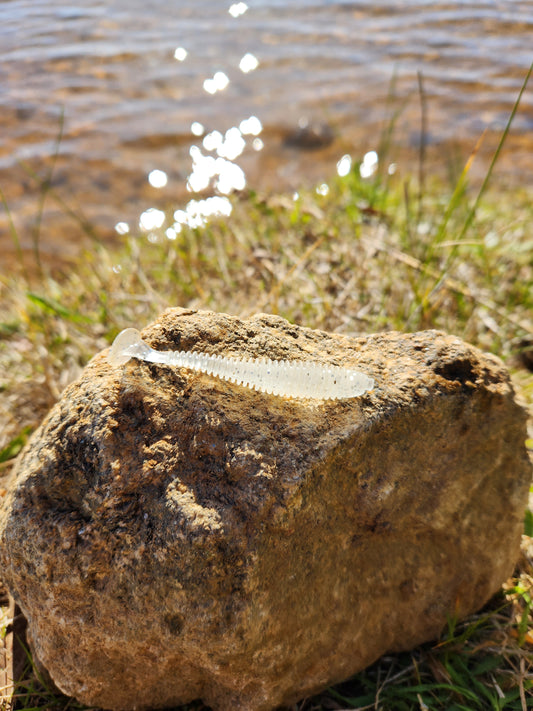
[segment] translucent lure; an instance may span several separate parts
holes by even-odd
[[[150,347],[141,339],[139,331],[130,327],[118,334],[109,352],[108,359],[113,366],[123,365],[131,358],[163,365],[181,367],[216,377],[259,391],[285,397],[324,399],[341,399],[357,397],[373,389],[375,380],[358,371],[337,366],[295,361],[261,359],[244,359],[199,353],[192,351],[158,351]]]

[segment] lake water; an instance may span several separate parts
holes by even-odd
[[[139,219],[150,207],[180,209],[192,198],[189,190],[207,186],[206,196],[243,186],[294,190],[304,183],[318,184],[334,174],[340,157],[350,154],[355,162],[379,145],[380,134],[398,111],[394,153],[386,158],[408,170],[420,137],[420,76],[427,109],[427,142],[431,160],[445,167],[454,155],[459,163],[467,157],[481,133],[487,128],[479,168],[496,144],[533,58],[533,1],[430,2],[426,0],[358,2],[305,0],[194,1],[169,3],[165,0],[79,0],[74,7],[57,0],[4,0],[0,4],[0,183],[24,249],[31,249],[40,207],[40,182],[51,177],[53,191],[47,194],[38,233],[42,252],[50,258],[74,254],[85,244],[82,215],[93,225],[102,239],[121,239],[114,228],[139,230]],[[533,183],[533,79],[521,104],[497,179]],[[6,212],[0,206],[0,260],[15,252]]]

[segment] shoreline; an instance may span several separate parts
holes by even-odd
[[[164,157],[165,147],[136,154],[137,168],[128,167],[134,160],[134,154],[124,165],[96,163],[85,168],[72,156],[59,154],[56,160],[51,155],[35,166],[20,165],[7,173],[0,171],[0,185],[9,211],[0,210],[0,246],[5,271],[17,268],[19,244],[25,255],[26,268],[31,270],[37,229],[41,260],[49,265],[74,266],[86,250],[97,244],[120,249],[121,237],[114,228],[117,223],[126,222],[132,233],[140,232],[138,224],[141,213],[151,207],[168,212],[183,208],[191,199],[200,199],[217,193],[212,188],[195,194],[186,189],[187,177],[191,170],[190,146],[195,144],[190,138],[182,146],[182,158],[177,171],[174,161]],[[366,151],[380,149],[387,137],[385,124],[372,139],[368,134],[353,135],[331,126],[331,143],[312,149],[290,142],[293,131],[287,128],[263,128],[264,149],[257,153],[249,146],[234,163],[242,167],[246,180],[244,191],[260,192],[266,196],[278,193],[290,195],[299,190],[308,191],[335,178],[336,165],[343,155],[349,155],[354,162],[361,161]],[[408,180],[422,170],[426,180],[441,182],[444,191],[447,181],[451,187],[477,144],[475,140],[454,141],[442,144],[425,143],[423,147],[423,165],[420,164],[420,135],[409,136],[408,127],[400,127],[394,137],[394,141],[382,155],[384,160]],[[507,196],[522,189],[531,172],[528,163],[527,137],[511,133],[492,180],[492,190]],[[482,181],[500,135],[493,131],[477,138],[481,145],[469,174],[469,190],[475,191]],[[155,188],[148,183],[149,165],[167,171],[168,182],[162,189]],[[20,244],[13,239],[11,219]],[[318,123],[311,126],[321,129],[328,124]]]

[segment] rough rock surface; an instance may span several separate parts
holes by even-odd
[[[33,650],[61,689],[86,703],[112,709],[157,708],[200,698],[217,710],[263,711],[297,699],[360,670],[386,651],[406,649],[438,635],[450,614],[463,616],[479,608],[510,574],[516,559],[531,473],[525,450],[525,415],[516,402],[503,364],[456,338],[433,331],[405,335],[391,333],[353,339],[296,327],[277,317],[261,315],[243,321],[221,314],[171,309],[142,333],[147,342],[160,349],[196,349],[213,353],[316,360],[359,368],[377,379],[374,391],[353,400],[313,402],[266,395],[200,374],[130,360],[123,368],[110,368],[105,351],[93,359],[77,382],[70,386],[30,442],[19,463],[17,485],[0,526],[2,576],[28,619]]]

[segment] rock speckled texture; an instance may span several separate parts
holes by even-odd
[[[525,450],[525,414],[515,401],[508,375],[501,362],[450,336],[433,331],[404,335],[394,332],[353,339],[296,327],[277,317],[261,315],[242,321],[227,315],[171,309],[142,333],[147,342],[158,349],[191,349],[237,356],[307,359],[359,368],[375,378],[377,388],[360,398],[324,402],[293,400],[262,394],[200,374],[133,361],[111,369],[104,352],[96,356],[47,417],[19,461],[16,486],[0,524],[1,574],[28,619],[33,650],[61,689],[86,703],[110,709],[157,708],[201,698],[218,711],[266,711],[297,699],[364,668],[384,652],[408,649],[439,634],[450,614],[466,615],[482,606],[511,572],[517,556],[531,473]]]

